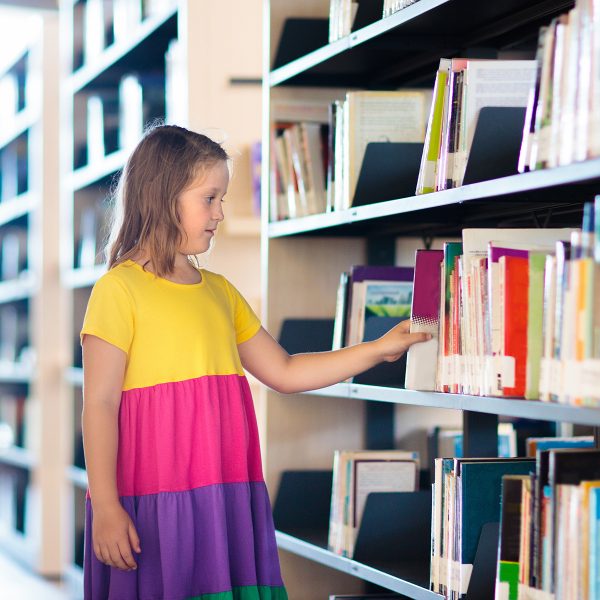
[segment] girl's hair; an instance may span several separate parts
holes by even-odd
[[[175,125],[158,125],[149,129],[128,158],[113,195],[114,205],[111,226],[106,248],[106,256],[109,269],[133,257],[142,249],[148,256],[156,275],[163,276],[173,271],[177,252],[183,240],[177,204],[178,196],[199,176],[220,161],[229,161],[229,156],[220,144],[205,136]]]

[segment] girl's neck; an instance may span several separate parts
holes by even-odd
[[[175,257],[175,263],[173,271],[163,276],[166,279],[175,283],[189,284],[200,283],[202,280],[202,275],[189,261],[188,257],[178,252]],[[148,255],[143,251],[131,258],[133,261],[138,263],[151,273],[155,272],[151,261]]]

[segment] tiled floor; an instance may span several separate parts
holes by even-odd
[[[0,552],[0,598],[3,600],[81,600],[81,596],[67,591],[66,585],[61,585],[47,581],[33,574],[4,554]]]

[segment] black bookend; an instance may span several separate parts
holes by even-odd
[[[406,360],[406,354],[394,363],[382,363],[353,378],[353,383],[394,387],[404,387]],[[392,317],[367,317],[365,320],[365,331],[363,341],[373,341],[383,335],[403,319]]]
[[[332,485],[332,471],[313,471],[283,471],[273,507],[273,516],[276,529],[288,533],[298,535],[304,539],[326,546],[330,512]]]
[[[354,559],[359,562],[388,570],[418,584],[428,587],[429,582],[431,510],[431,491],[425,491],[394,493],[372,493],[368,496],[355,546]]]
[[[334,319],[284,319],[279,337],[279,343],[289,354],[328,351],[332,348]]]
[[[495,522],[490,522],[483,525],[478,544],[474,560],[473,569],[469,583],[467,595],[467,600],[487,600],[494,598],[498,548],[499,538],[499,523]]]
[[[358,8],[352,28],[352,31],[356,31],[381,19],[383,15],[383,4],[382,0],[360,0],[358,4]]]
[[[370,142],[367,146],[359,175],[352,205],[356,206],[363,205],[400,198],[414,196],[419,172],[423,149],[423,143]]]
[[[285,20],[280,40],[274,60],[273,69],[278,68],[317,49],[327,45],[329,40],[329,23],[328,19],[292,18]]]
[[[463,185],[514,175],[518,173],[517,165],[521,147],[526,109],[521,107],[485,107],[480,110],[470,151],[463,181]]]

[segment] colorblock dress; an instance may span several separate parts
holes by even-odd
[[[270,504],[262,472],[256,420],[251,394],[237,351],[237,345],[251,338],[260,329],[260,322],[242,296],[224,277],[201,269],[202,281],[197,284],[178,284],[155,276],[131,260],[112,269],[99,279],[91,294],[81,335],[92,334],[125,351],[128,357],[119,413],[119,440],[116,477],[120,501],[132,519],[140,538],[141,554],[135,554],[138,570],[127,572],[102,564],[95,556],[91,538],[93,514],[89,493],[86,502],[86,529],[84,559],[84,596],[88,600],[287,600],[281,577]]]

